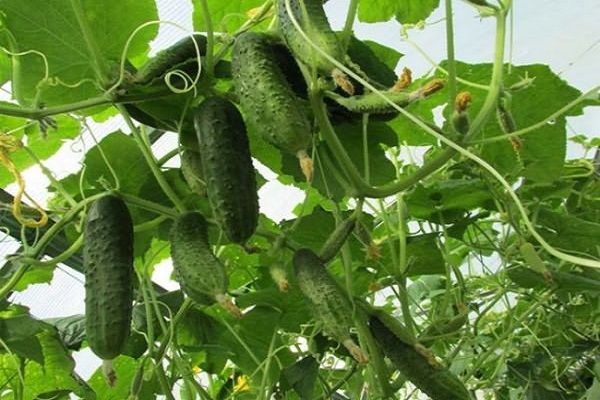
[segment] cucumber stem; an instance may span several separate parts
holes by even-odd
[[[242,317],[242,313],[240,309],[235,304],[231,298],[231,297],[226,294],[218,294],[215,296],[215,300],[224,308],[234,316],[237,318],[241,318]]]
[[[101,369],[107,383],[110,387],[114,387],[116,383],[117,379],[116,373],[113,367],[113,365],[112,360],[103,360]]]

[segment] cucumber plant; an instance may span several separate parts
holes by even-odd
[[[519,51],[507,58],[508,30],[557,18],[533,18],[525,12],[511,13],[513,1],[467,1],[458,14],[454,2],[391,2],[347,1],[347,10],[322,0],[198,1],[192,4],[194,33],[151,57],[149,51],[161,23],[155,2],[86,2],[84,7],[77,1],[1,0],[0,81],[7,97],[0,105],[0,179],[3,184],[0,230],[20,242],[0,272],[0,325],[2,398],[221,399],[430,398],[434,399],[525,398],[597,399],[600,313],[599,228],[598,140],[568,132],[568,117],[588,118],[598,104],[598,86],[584,93],[571,86],[569,73],[555,75],[556,66],[520,65]],[[66,265],[85,273],[85,314],[41,320],[26,296],[12,295],[35,283],[49,282],[57,265]],[[412,27],[443,27],[447,58],[422,74],[411,61],[436,50],[405,45],[406,58],[359,23],[398,20],[404,44],[411,44]],[[494,43],[493,57],[478,64],[459,61],[464,49],[454,35],[468,25],[469,41]],[[78,376],[80,356],[73,353],[87,346],[104,364],[89,379]],[[557,3],[536,9],[538,17],[559,9],[566,6]],[[48,179],[47,198],[43,186],[30,178],[39,171]],[[444,24],[435,24],[437,3],[445,10]],[[581,68],[588,61],[561,50]],[[525,35],[515,35],[513,46],[519,47]],[[68,153],[82,164],[63,162]],[[76,308],[75,290],[66,294]],[[119,121],[118,131],[102,131]]]

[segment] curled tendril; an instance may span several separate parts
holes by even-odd
[[[119,69],[119,75],[117,81],[105,91],[108,95],[118,89],[121,84],[125,81],[127,56],[132,41],[139,32],[149,26],[163,24],[171,25],[187,33],[193,41],[196,52],[196,58],[198,66],[198,70],[195,77],[193,79],[183,71],[177,69],[169,72],[164,77],[166,85],[175,93],[185,93],[194,90],[194,96],[195,94],[195,87],[199,80],[202,70],[201,56],[198,44],[193,36],[195,32],[191,32],[184,27],[176,23],[169,21],[164,21],[157,20],[153,21],[149,21],[138,26],[129,36],[122,51]],[[177,76],[183,80],[185,84],[184,89],[178,89],[172,85],[171,80],[173,76]]]
[[[25,182],[20,172],[9,155],[22,148],[23,145],[20,139],[15,136],[2,133],[0,136],[0,163],[4,165],[13,176],[16,182],[18,189],[13,201],[12,208],[12,213],[17,221],[24,226],[34,228],[39,228],[45,226],[48,221],[48,216],[42,207],[32,198],[25,192]],[[23,216],[21,200],[24,196],[31,201],[36,211],[40,214],[40,218],[37,220]]]

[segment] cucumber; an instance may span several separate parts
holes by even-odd
[[[233,103],[221,97],[210,97],[203,102],[194,113],[194,122],[198,140],[204,180],[209,201],[215,218],[218,224],[230,241],[237,243],[244,243],[255,231],[258,221],[258,200],[255,171],[252,162],[246,130],[241,114]]]
[[[296,96],[279,65],[272,48],[274,39],[265,34],[250,32],[246,32],[238,37],[233,47],[232,66],[232,74],[237,95],[246,120],[252,130],[260,134],[268,142],[282,150],[296,155],[299,159],[304,174],[309,181],[312,177],[312,161],[306,152],[312,142],[311,126],[307,108],[300,98]]]
[[[286,7],[286,0],[276,0],[280,31],[286,43],[296,58],[308,66],[316,68],[318,72],[331,76],[336,84],[348,94],[354,94],[354,88],[349,78],[332,63],[309,44],[298,31],[293,23]],[[336,34],[331,28],[324,10],[322,0],[289,0],[290,8],[295,19],[311,41],[327,54],[343,64],[345,57],[345,51]]]
[[[600,293],[600,281],[574,272],[563,272],[548,268],[547,273],[541,273],[526,267],[516,265],[506,269],[507,275],[517,285],[524,288],[553,288],[558,291],[563,291],[576,293],[586,292],[594,294]]]
[[[351,112],[356,113],[366,113],[378,115],[389,114],[396,114],[399,112],[380,96],[376,93],[372,92],[366,94],[347,97],[342,96],[333,92],[328,92],[327,96]],[[439,79],[433,79],[424,86],[412,92],[388,90],[383,93],[396,105],[403,108],[436,92],[442,89],[444,85],[443,81]]]
[[[85,272],[85,328],[87,340],[92,351],[103,360],[103,369],[109,383],[114,384],[116,378],[111,366],[111,360],[121,354],[129,336],[132,315],[133,285],[133,223],[126,205],[119,197],[108,195],[95,201],[88,211],[85,222],[84,235],[83,260]]]
[[[207,223],[203,216],[197,212],[187,212],[179,216],[174,222],[169,234],[169,240],[171,247],[171,256],[176,277],[180,283],[184,293],[199,304],[211,304],[216,301],[234,315],[241,316],[240,310],[235,306],[230,298],[226,293],[228,286],[228,278],[224,266],[211,250],[208,240]]]
[[[345,346],[356,360],[360,363],[368,362],[367,356],[351,337],[350,332],[353,326],[353,308],[348,298],[327,271],[320,258],[309,249],[301,249],[295,252],[293,259],[294,271],[301,291],[311,304],[315,316],[321,323],[325,332]]]
[[[203,178],[201,157],[199,153],[189,150],[184,150],[181,154],[181,171],[184,179],[192,192],[202,196],[206,195],[206,189],[205,182]]]
[[[186,72],[193,79],[197,73],[198,63],[196,44],[198,47],[199,55],[202,56],[206,55],[207,40],[205,36],[201,34],[193,34],[182,39],[168,48],[161,51],[142,65],[135,75],[134,79],[134,83],[143,85],[150,84],[154,81],[164,79],[165,75],[169,72],[177,69]]]
[[[430,396],[432,400],[470,400],[471,396],[462,382],[453,374],[436,361],[432,356],[428,355],[425,348],[416,343],[412,344],[394,333],[400,329],[392,317],[383,319],[378,312],[369,318],[369,327],[384,354],[389,358],[397,369],[409,380],[423,392]]]
[[[331,234],[321,248],[319,252],[319,258],[325,263],[329,262],[336,256],[356,225],[356,219],[352,216],[341,222]]]

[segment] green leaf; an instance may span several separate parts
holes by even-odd
[[[453,179],[455,180],[438,181],[426,187],[422,185],[417,186],[415,190],[407,196],[406,201],[410,215],[416,218],[431,219],[435,221],[439,221],[439,215],[442,214],[446,223],[455,221],[460,222],[463,218],[464,214],[470,210],[480,207],[486,208],[487,203],[492,201],[491,192],[482,181],[477,179]]]
[[[395,0],[373,0],[369,1],[361,1],[359,4],[358,16],[360,21],[370,23],[387,21],[394,17],[402,24],[414,24],[426,19],[439,5],[439,0],[405,0],[401,1]]]
[[[371,23],[387,21],[394,17],[397,11],[399,2],[396,0],[373,0],[369,1],[359,1],[358,17],[361,22]]]
[[[374,121],[368,126],[367,144],[369,152],[370,183],[376,185],[387,183],[396,177],[393,165],[385,155],[384,147],[397,146],[397,137],[393,130],[383,122]],[[364,171],[364,159],[362,126],[361,122],[351,123],[346,122],[335,125],[335,129],[346,151],[356,167],[360,172]],[[334,199],[338,199],[344,195],[344,191],[339,185],[328,167],[322,161],[315,163],[314,177],[311,185],[319,190],[322,195],[329,198],[328,189]],[[297,182],[304,182],[305,180],[298,166],[296,157],[284,156],[282,172],[294,176]],[[319,146],[319,152],[325,151],[325,144],[323,141]],[[329,159],[334,159],[331,154]]]
[[[13,57],[13,94],[22,105],[32,105],[36,97],[37,85],[42,83],[41,95],[37,100],[47,106],[69,103],[100,95],[99,82],[96,72],[99,64],[106,74],[116,75],[116,71],[112,69],[121,58],[125,43],[133,31],[144,22],[158,19],[154,1],[126,0],[120,1],[117,7],[93,0],[80,0],[80,19],[69,0],[33,0],[29,1],[11,0],[1,0],[0,6],[3,16],[4,25],[10,33],[10,38],[4,44],[14,52],[35,51],[39,53]],[[148,49],[147,43],[154,37],[158,29],[158,25],[153,25],[140,31],[134,38],[128,50],[128,57],[133,58],[142,54]],[[51,81],[42,82],[46,72]],[[47,71],[44,64],[44,58],[49,66]],[[93,49],[88,45],[88,41],[93,44]],[[76,85],[71,88],[64,85]],[[81,27],[80,20],[85,26]]]
[[[521,176],[528,178],[532,182],[551,182],[561,175],[566,152],[566,116],[580,115],[583,107],[575,107],[565,115],[522,137],[522,148],[517,155],[509,140],[504,140],[485,144],[482,151],[483,157],[500,172],[506,175]],[[512,73],[505,76],[505,88],[522,81],[523,77],[535,78],[532,86],[512,93],[511,110],[518,129],[527,127],[544,120],[552,113],[578,97],[580,93],[551,71],[549,66],[538,64],[519,66],[512,66]],[[492,64],[469,64],[457,62],[458,75],[463,79],[482,84],[489,84]],[[459,90],[472,91],[473,99],[469,112],[473,117],[482,106],[485,98],[485,93],[459,83]],[[484,137],[489,138],[503,134],[494,116],[483,129]]]
[[[123,400],[128,398],[132,381],[136,373],[139,361],[126,356],[120,356],[113,360],[113,367],[116,373],[117,379],[115,386],[111,387],[107,384],[106,380],[100,368],[95,372],[89,380],[89,384],[93,389],[97,396],[97,400]],[[156,381],[154,379],[149,382],[145,381],[140,395],[140,399],[155,398],[150,396],[157,391]]]
[[[396,13],[396,19],[403,24],[414,24],[424,20],[429,17],[434,10],[439,6],[439,0],[404,0],[396,3],[399,5]]]
[[[84,161],[85,168],[84,175],[85,181],[90,188],[94,188],[93,192],[100,192],[104,190],[101,184],[102,181],[107,181],[112,185],[116,185],[114,179],[104,159],[100,150],[105,154],[108,162],[115,172],[120,182],[120,190],[126,193],[137,195],[140,194],[142,187],[147,184],[148,180],[156,182],[144,157],[137,144],[133,138],[121,132],[114,132],[107,136],[94,147],[87,152]]]
[[[295,282],[294,278],[290,275],[291,287],[287,292],[282,292],[274,287],[267,288],[243,294],[236,299],[238,305],[243,308],[254,306],[270,307],[275,310],[281,313],[280,322],[281,328],[289,332],[301,332],[301,325],[310,320],[310,311],[305,302],[303,296]]]
[[[437,233],[426,234],[408,237],[407,240],[407,264],[408,262],[407,276],[431,275],[438,274],[444,274],[446,271],[446,264],[436,242],[437,237]],[[390,247],[386,244],[382,244],[382,260],[393,260],[390,251]],[[392,242],[395,249],[397,249],[399,242],[395,238]],[[395,271],[398,268],[390,268],[391,271]]]
[[[286,385],[292,388],[299,396],[301,400],[309,400],[314,398],[313,396],[319,369],[319,364],[313,356],[308,356],[287,367],[283,372],[283,379]]]
[[[347,53],[351,60],[359,66],[361,71],[369,77],[379,83],[389,87],[393,85],[397,78],[395,71],[396,66],[403,55],[396,50],[373,41],[366,40],[362,41],[352,35],[348,48]]]
[[[45,321],[57,328],[59,336],[67,348],[73,350],[78,350],[81,346],[81,344],[85,338],[85,316],[80,314],[66,317],[46,319]]]
[[[600,254],[600,246],[598,240],[600,237],[600,224],[591,222],[568,215],[561,214],[547,209],[542,209],[538,214],[536,222],[542,235],[552,245],[561,249],[561,250],[588,254],[593,257],[598,257]]]
[[[23,398],[32,400],[40,398],[44,395],[60,392],[73,392],[82,398],[96,399],[94,393],[85,382],[74,373],[75,363],[54,331],[46,330],[36,335],[41,345],[44,359],[43,364],[32,361],[27,363],[25,367],[25,379],[26,383]]]
[[[232,0],[228,1],[216,0],[207,0],[208,6],[214,30],[218,32],[232,32],[246,22],[250,17],[247,13],[251,10],[262,5],[265,1],[261,0]],[[202,8],[196,3],[193,14],[194,28],[198,31],[206,31],[207,27],[205,17],[202,12]]]
[[[54,117],[53,118],[58,128],[50,128],[45,134],[41,132],[37,123],[27,130],[27,145],[34,154],[42,161],[47,159],[56,153],[62,146],[66,140],[73,139],[79,135],[80,129],[80,125],[78,121],[71,117],[66,115]],[[36,163],[25,150],[21,149],[10,154],[11,159],[20,172]],[[0,116],[0,123],[4,130],[11,130],[26,126],[28,120],[4,116]],[[8,184],[14,182],[14,177],[4,167],[0,171],[0,186],[4,187]],[[26,134],[24,129],[20,129],[13,133],[16,137],[22,137]]]
[[[33,360],[39,363],[43,363],[43,357],[41,345],[36,335],[44,329],[44,324],[39,321],[34,319],[25,309],[19,306],[11,306],[9,309],[0,313],[0,337],[7,347],[22,357]]]
[[[232,351],[231,360],[247,375],[254,375],[253,380],[259,383],[264,373],[264,364],[259,367],[259,363],[268,358],[272,339],[275,339],[273,349],[277,349],[277,359],[279,363],[274,359],[268,372],[271,383],[279,378],[280,366],[285,366],[292,363],[294,358],[289,350],[283,345],[281,337],[277,334],[277,330],[280,325],[281,313],[271,307],[257,306],[245,315],[234,328],[237,334],[237,339],[233,334],[229,333],[223,336],[220,343]]]

